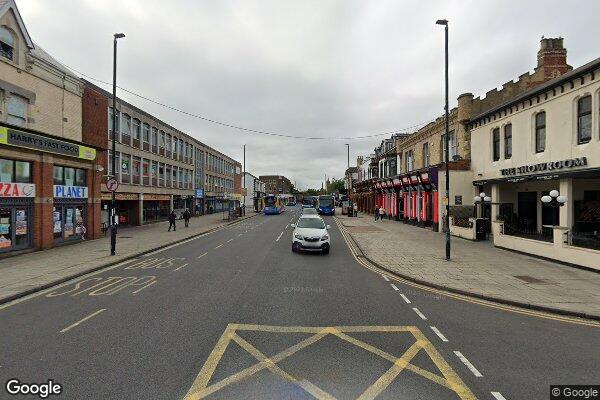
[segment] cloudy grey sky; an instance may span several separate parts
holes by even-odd
[[[435,25],[436,18],[450,19],[450,89],[451,107],[460,93],[472,92],[477,96],[535,67],[540,37],[564,36],[570,64],[575,67],[600,56],[597,39],[600,35],[600,1],[500,1],[300,0],[231,0],[227,1],[171,0],[16,0],[32,39],[64,64],[104,81],[112,80],[112,34],[121,31],[128,36],[119,42],[119,85],[159,101],[211,118],[250,128],[301,136],[345,137],[374,134],[400,129],[435,118],[443,112],[443,28]],[[120,92],[121,97],[212,146],[241,161],[243,143],[247,144],[247,170],[255,174],[284,174],[302,188],[319,187],[324,175],[341,177],[346,166],[346,141],[334,140],[314,141],[267,137],[224,128],[171,111]],[[351,140],[351,163],[358,155],[370,153],[380,139]]]

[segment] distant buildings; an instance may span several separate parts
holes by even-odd
[[[258,178],[264,183],[267,194],[290,194],[292,187],[291,181],[284,176],[278,175],[262,175]]]

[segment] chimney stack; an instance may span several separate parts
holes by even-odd
[[[540,43],[540,49],[537,54],[538,65],[536,69],[542,69],[543,82],[559,76],[571,70],[571,66],[567,64],[567,51],[563,44],[563,37],[553,38],[545,38],[542,36]]]

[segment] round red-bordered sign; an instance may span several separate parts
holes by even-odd
[[[114,178],[112,178],[108,180],[105,185],[108,191],[112,192],[116,191],[119,185],[118,181]]]

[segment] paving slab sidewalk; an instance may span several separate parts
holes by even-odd
[[[0,260],[0,304],[4,303],[73,278],[138,256],[148,252],[207,232],[229,224],[223,217],[222,212],[190,219],[190,228],[185,228],[183,221],[177,221],[177,231],[168,232],[168,222],[155,223],[138,227],[120,228],[117,237],[117,251],[115,256],[110,256],[110,232],[106,237],[24,254]],[[248,211],[246,216],[230,223],[253,217],[258,214]]]
[[[445,243],[443,234],[395,221],[374,221],[373,216],[363,215],[356,218],[336,217],[353,239],[366,258],[378,265],[407,279],[440,288],[506,303],[594,319],[600,319],[600,274],[496,248],[489,242],[478,242],[452,237],[452,256],[449,262],[445,260]]]

